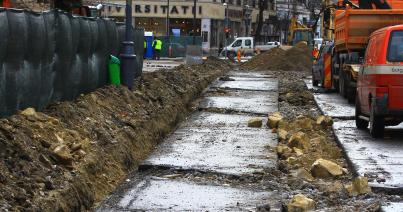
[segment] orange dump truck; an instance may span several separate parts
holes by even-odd
[[[363,9],[362,3],[368,1],[350,1],[351,5],[347,4],[342,5],[341,1],[332,15],[332,22],[334,25],[332,30],[334,33],[334,48],[332,54],[332,74],[330,75],[331,79],[324,79],[332,81],[331,87],[339,91],[341,95],[347,98],[351,103],[355,99],[357,75],[365,55],[366,47],[368,43],[371,33],[381,28],[394,25],[403,24],[403,0],[388,1],[384,1],[390,9]],[[374,8],[376,5],[365,5],[365,8]],[[360,5],[361,9],[358,8]]]

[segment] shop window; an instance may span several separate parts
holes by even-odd
[[[202,34],[202,38],[203,42],[208,42],[208,31],[203,31]]]

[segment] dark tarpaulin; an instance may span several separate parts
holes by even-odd
[[[10,115],[21,109],[28,107],[33,107],[40,110],[52,101],[72,100],[81,93],[87,93],[108,83],[108,77],[107,66],[110,54],[119,56],[120,45],[124,32],[113,21],[96,18],[75,17],[68,13],[53,11],[42,13],[37,13],[20,10],[8,9],[0,9],[0,116]],[[143,48],[144,31],[136,29],[134,35],[137,59],[136,76],[141,73]]]

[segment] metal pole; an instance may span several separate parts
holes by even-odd
[[[122,74],[121,79],[122,77],[122,85],[127,86],[130,90],[132,89],[135,76],[135,70],[136,56],[134,52],[133,32],[132,19],[132,0],[126,0],[126,8],[125,13],[126,11],[125,30],[125,41],[122,42],[123,47],[123,51],[120,55],[122,62],[122,71],[121,69]]]
[[[225,19],[225,29],[228,30],[229,25],[228,21],[229,23],[228,14],[228,4],[226,4],[225,15],[226,16]],[[227,45],[228,47],[227,41],[227,37],[225,34],[225,58],[226,60],[228,55],[226,54],[228,53],[227,50]],[[227,32],[224,33],[227,34]]]
[[[170,12],[169,8],[170,4],[170,0],[167,0],[167,10],[166,25],[166,36],[170,37],[169,36],[170,32],[169,31],[170,24],[169,23],[169,18]]]
[[[196,15],[197,11],[196,6],[196,0],[194,0],[194,7],[193,5],[194,10],[193,13],[194,11],[193,18],[193,45],[196,45],[196,36],[195,38],[196,34]]]
[[[169,19],[170,11],[169,7],[170,5],[170,0],[167,0],[167,13],[166,28],[167,26],[166,30],[166,34],[168,42],[168,57],[172,57],[172,49],[170,41],[170,23]]]

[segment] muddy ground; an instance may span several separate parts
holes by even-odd
[[[73,102],[62,102],[51,105],[44,112],[36,112],[30,109],[23,111],[19,114],[0,120],[0,211],[76,211],[89,210],[93,205],[101,200],[119,184],[154,148],[166,134],[170,133],[181,120],[194,109],[191,104],[212,81],[229,69],[230,65],[210,58],[205,64],[191,67],[180,66],[172,70],[144,74],[136,82],[134,91],[130,91],[123,87],[116,87],[110,86],[99,89],[87,95],[82,95]]]

